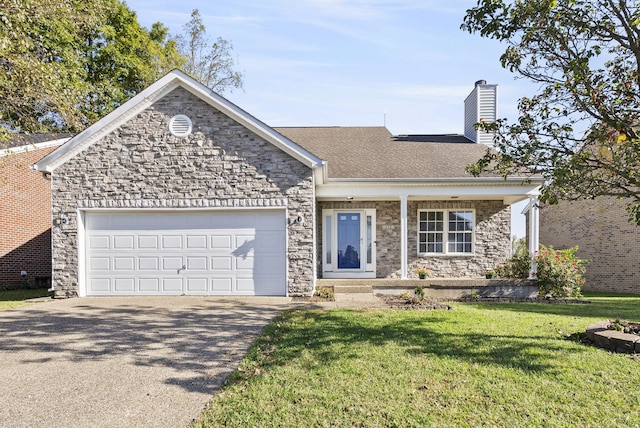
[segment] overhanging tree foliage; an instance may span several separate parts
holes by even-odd
[[[202,17],[198,9],[193,9],[190,21],[183,26],[184,33],[176,37],[179,48],[185,60],[184,71],[208,87],[220,93],[233,88],[242,88],[242,74],[234,69],[236,62],[231,54],[232,46],[230,42],[218,36],[215,42],[211,42],[206,33],[206,27],[203,22]]]
[[[110,112],[173,68],[182,68],[191,63],[192,57],[180,52],[177,40],[162,23],[155,23],[149,31],[139,24],[135,13],[120,0],[7,0],[0,8],[0,144],[23,133],[80,131]],[[202,78],[216,90],[242,86],[241,75],[233,71],[234,62],[230,60],[231,44],[219,38],[218,45],[214,44],[210,55],[204,55],[196,65],[207,72],[195,78]],[[197,47],[206,42],[202,22],[195,33],[184,36],[185,41],[194,39]]]
[[[502,65],[519,76],[540,84],[537,95],[519,100],[519,117],[514,124],[502,119],[494,123],[479,124],[483,129],[496,131],[496,153],[488,153],[468,170],[475,174],[491,168],[506,175],[524,168],[542,175],[550,181],[542,187],[542,202],[554,203],[561,199],[572,200],[606,195],[626,198],[632,219],[640,226],[640,6],[637,1],[617,0],[534,0],[506,2],[502,0],[479,0],[477,6],[467,11],[462,28],[471,33],[498,40],[506,44],[506,49],[501,58]]]

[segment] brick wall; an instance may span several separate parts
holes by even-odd
[[[312,170],[182,88],[177,88],[113,132],[68,161],[54,172],[52,179],[54,218],[67,218],[67,223],[53,227],[54,273],[53,280],[57,298],[78,295],[77,209],[87,207],[131,207],[142,208],[163,207],[181,209],[192,207],[216,207],[287,206],[291,223],[300,215],[306,219],[312,219],[315,207]],[[288,231],[288,287],[290,295],[310,294],[313,289],[313,229],[311,220],[300,224],[290,224]],[[183,139],[172,136],[168,129],[168,122],[175,114],[184,114],[192,118],[194,130],[191,135]]]
[[[27,281],[45,283],[51,276],[51,198],[50,181],[37,171],[32,170],[28,167],[56,148],[50,147],[0,157],[0,285],[18,285],[24,281],[20,274],[23,270],[27,272]]]
[[[414,270],[419,265],[424,265],[431,269],[436,277],[472,277],[483,276],[486,268],[494,268],[508,258],[510,253],[510,206],[503,205],[501,201],[408,201],[408,246],[409,278],[418,277]],[[475,209],[475,252],[471,255],[439,256],[418,256],[417,251],[417,215],[419,209]],[[397,278],[401,277],[400,254],[400,202],[391,201],[379,202],[348,202],[318,202],[317,224],[318,250],[318,277],[322,276],[322,209],[376,209],[376,278]]]
[[[629,215],[624,208],[627,202],[615,198],[599,197],[593,200],[571,201],[562,201],[557,205],[543,206],[540,215],[540,242],[545,245],[553,245],[556,249],[561,249],[579,246],[578,257],[592,261],[586,267],[584,290],[640,294],[640,228],[633,223],[628,222]]]

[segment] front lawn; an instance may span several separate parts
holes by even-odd
[[[640,362],[634,356],[618,354],[583,345],[569,335],[583,333],[587,324],[616,316],[640,322],[640,297],[587,296],[593,304],[455,303],[453,311],[284,311],[265,331],[221,392],[216,395],[195,427],[324,427],[525,426],[633,426],[640,423]]]
[[[0,291],[0,311],[20,307],[28,304],[27,299],[49,296],[51,294],[47,291],[47,287],[42,289],[34,289],[16,290]]]

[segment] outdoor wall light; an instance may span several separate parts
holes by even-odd
[[[304,218],[303,216],[299,214],[296,218],[290,221],[290,224],[302,224],[304,222]]]
[[[21,277],[25,278],[28,274],[26,270],[22,270],[20,274],[21,274]]]

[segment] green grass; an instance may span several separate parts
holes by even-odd
[[[15,308],[29,304],[26,299],[48,296],[51,294],[47,291],[47,287],[42,289],[11,290],[9,291],[0,291],[0,311]]]
[[[223,390],[214,397],[209,407],[194,425],[198,427],[307,427],[542,426],[546,427],[563,426],[637,426],[640,422],[640,362],[630,355],[616,354],[582,344],[567,335],[582,334],[589,323],[619,317],[640,322],[640,297],[590,296],[591,304],[457,303],[452,311],[285,311],[268,326]]]

